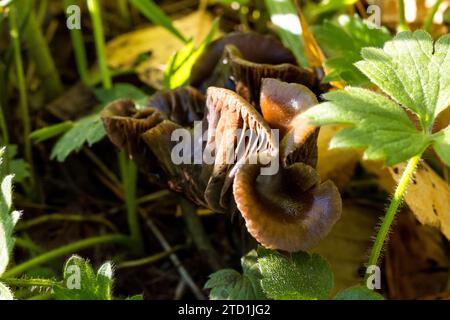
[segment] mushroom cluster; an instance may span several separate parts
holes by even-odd
[[[275,38],[254,33],[232,33],[212,43],[205,51],[192,70],[191,86],[157,93],[149,99],[147,108],[137,111],[132,101],[120,100],[110,105],[103,111],[101,116],[110,139],[116,146],[127,151],[145,172],[161,176],[172,190],[182,193],[193,202],[217,212],[231,213],[240,212],[251,235],[265,247],[291,252],[310,249],[326,236],[340,216],[342,205],[340,195],[335,185],[330,181],[321,182],[316,169],[318,128],[311,125],[300,114],[318,102],[315,93],[320,91],[319,81],[313,72],[296,66],[294,55]],[[189,137],[189,144],[182,149],[181,156],[186,161],[180,162],[173,161],[173,154],[180,144],[173,138],[178,129],[183,129]],[[197,135],[198,130],[204,134]]]

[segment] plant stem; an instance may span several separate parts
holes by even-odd
[[[131,15],[128,6],[128,0],[117,0],[117,5],[119,13],[121,17],[125,22],[127,26],[130,26],[131,24]]]
[[[217,253],[214,249],[209,238],[206,234],[201,221],[199,217],[196,212],[196,206],[189,201],[181,197],[180,198],[180,204],[183,216],[186,222],[187,227],[198,250],[204,257],[208,263],[212,270],[219,270],[221,267],[220,259]]]
[[[2,277],[8,278],[16,276],[32,268],[52,260],[56,258],[82,250],[86,248],[101,244],[112,243],[119,243],[129,245],[129,237],[124,235],[116,234],[94,237],[77,241],[50,251],[36,257],[18,265],[17,265],[4,273]]]
[[[100,70],[102,77],[102,82],[105,89],[112,89],[112,81],[107,63],[105,46],[104,33],[99,2],[98,0],[87,0],[88,7],[91,17],[93,24],[94,37],[96,48],[98,61]]]
[[[399,23],[398,30],[401,31],[405,31],[409,30],[409,27],[406,21],[405,12],[405,5],[404,0],[399,0],[398,3],[399,7],[398,12],[399,10]]]
[[[0,100],[0,125],[2,136],[2,145],[6,146],[9,145],[9,135],[8,128],[6,124],[6,120],[4,110],[2,104]]]
[[[77,67],[78,72],[83,83],[89,86],[88,69],[88,65],[86,51],[83,39],[83,35],[81,30],[76,28],[70,28],[70,34],[72,43],[74,50],[75,59]],[[76,0],[64,0],[64,5],[67,18],[69,18],[69,14],[66,9],[71,6],[76,4]]]
[[[185,247],[186,246],[180,245],[172,247],[172,250],[159,253],[155,254],[151,256],[135,260],[130,261],[126,261],[119,263],[116,267],[120,269],[123,268],[128,268],[139,267],[145,265],[151,264],[161,260],[162,259],[169,256],[173,253]]]
[[[23,287],[21,286],[28,287],[32,286],[47,287],[52,287],[56,285],[57,285],[57,283],[53,281],[46,279],[29,279],[23,278],[25,279],[5,278],[0,278],[0,282],[4,283],[10,286],[14,286]]]
[[[119,163],[124,192],[125,196],[125,200],[127,208],[127,215],[131,238],[137,252],[143,252],[143,245],[142,236],[140,228],[138,215],[137,210],[136,188],[137,180],[137,170],[136,166],[133,161],[128,159],[124,151],[118,153]]]
[[[94,222],[105,225],[113,231],[117,233],[117,228],[108,220],[98,215],[92,215],[70,214],[66,214],[52,213],[54,214],[42,215],[37,217],[33,219],[21,221],[19,223],[15,228],[15,231],[19,231],[33,227],[40,224],[46,223],[52,221],[61,221],[84,222]]]
[[[51,99],[56,97],[63,92],[63,86],[58,73],[47,43],[38,23],[33,9],[29,10],[22,9],[29,6],[33,7],[35,1],[23,0],[16,0],[14,5],[21,8],[17,13],[19,16],[21,23],[25,23],[23,35],[24,41],[26,42],[29,55],[34,61],[39,75],[46,90],[47,96]],[[29,11],[28,17],[24,14]],[[27,21],[23,21],[26,17]]]
[[[136,190],[137,168],[133,162],[128,160],[123,152],[120,152],[118,156],[119,160],[119,165],[121,169],[122,180],[127,210],[128,222],[130,230],[132,243],[137,252],[142,251],[143,245],[139,224],[137,212]],[[94,36],[99,64],[104,89],[112,89],[112,81],[106,58],[106,54],[103,29],[100,6],[98,0],[87,0],[89,11],[93,22]]]
[[[24,73],[23,63],[20,46],[20,36],[17,21],[17,2],[14,2],[10,8],[9,16],[10,34],[13,47],[19,93],[19,105],[23,126],[24,151],[25,157],[30,166],[31,186],[34,187],[34,169],[32,155],[32,150],[30,137],[31,127],[28,102],[26,88]]]
[[[429,32],[433,22],[434,17],[438,9],[442,2],[442,0],[436,0],[435,4],[434,4],[429,13],[424,23],[423,28],[425,31]]]
[[[369,260],[367,266],[377,265],[380,255],[382,249],[386,238],[388,234],[390,227],[393,221],[398,208],[401,203],[403,199],[403,196],[410,182],[416,168],[421,158],[422,153],[418,155],[409,160],[406,168],[402,175],[402,176],[396,189],[388,209],[381,226],[376,237],[376,239],[372,248]]]

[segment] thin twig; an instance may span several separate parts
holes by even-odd
[[[202,300],[206,300],[204,295],[195,283],[175,253],[170,254],[170,259],[177,269],[180,275],[189,287],[197,299]],[[173,250],[173,249],[160,231],[150,218],[142,211],[144,210],[139,210],[141,215],[145,220],[147,225],[160,243],[165,251],[169,251]]]

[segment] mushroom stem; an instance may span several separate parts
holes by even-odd
[[[396,189],[388,209],[377,235],[373,246],[371,252],[367,267],[369,267],[373,265],[377,265],[380,255],[382,249],[389,231],[391,225],[395,217],[397,210],[403,199],[403,196],[410,182],[418,164],[421,158],[422,153],[418,154],[420,155],[415,156],[409,160],[406,168],[402,175],[402,176]],[[368,277],[368,274],[366,273],[365,281]]]

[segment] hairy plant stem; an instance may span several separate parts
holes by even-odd
[[[9,278],[14,277],[21,274],[26,271],[32,268],[50,261],[56,258],[66,255],[78,252],[79,251],[96,245],[110,243],[118,243],[126,245],[129,245],[129,237],[124,235],[116,234],[100,236],[81,240],[58,248],[47,252],[18,265],[15,266],[4,273],[3,276],[5,278]]]
[[[12,278],[0,278],[0,282],[1,282],[10,286],[25,287],[37,286],[40,287],[52,287],[58,284],[56,283],[58,282],[51,281],[53,280],[43,279],[30,279],[24,278],[20,279]]]
[[[2,104],[0,100],[0,125],[2,137],[2,145],[5,146],[9,145],[9,135],[8,128],[6,124],[6,120],[4,110]]]
[[[398,0],[398,4],[399,8],[398,7],[399,17],[399,22],[398,31],[405,31],[409,30],[409,27],[406,21],[405,12],[405,5],[404,0]]]
[[[23,63],[20,46],[20,36],[18,27],[17,10],[17,3],[15,2],[11,5],[9,15],[10,37],[11,37],[14,54],[14,58],[16,69],[17,81],[19,93],[19,106],[22,119],[23,129],[24,151],[25,157],[30,167],[31,186],[34,188],[35,183],[34,169],[32,155],[32,149],[30,137],[31,130],[31,126],[25,80]]]
[[[389,231],[391,225],[393,221],[398,208],[401,203],[403,199],[403,196],[411,180],[415,170],[421,158],[422,153],[416,156],[415,156],[409,160],[406,168],[403,173],[392,199],[386,214],[383,220],[380,228],[377,234],[376,239],[372,248],[369,260],[367,266],[377,265],[382,249]]]
[[[82,30],[75,28],[70,28],[70,34],[72,43],[74,50],[75,60],[78,72],[83,83],[89,86],[88,69],[88,65],[86,51],[83,39]],[[69,13],[67,12],[67,8],[73,5],[77,5],[75,0],[64,0],[64,5],[67,17],[69,19]]]
[[[430,29],[432,25],[434,17],[438,9],[442,2],[442,0],[437,0],[431,9],[423,25],[423,29],[428,32],[430,32]]]
[[[37,71],[47,94],[48,98],[52,99],[60,95],[63,91],[63,86],[58,73],[48,45],[39,25],[33,9],[34,1],[26,0],[16,0],[13,6],[20,6],[21,9],[17,11],[20,21],[25,24],[23,31],[23,38],[27,45],[27,49],[30,57],[35,63]],[[24,8],[32,8],[29,10],[24,10]],[[27,16],[25,14],[29,12]]]

